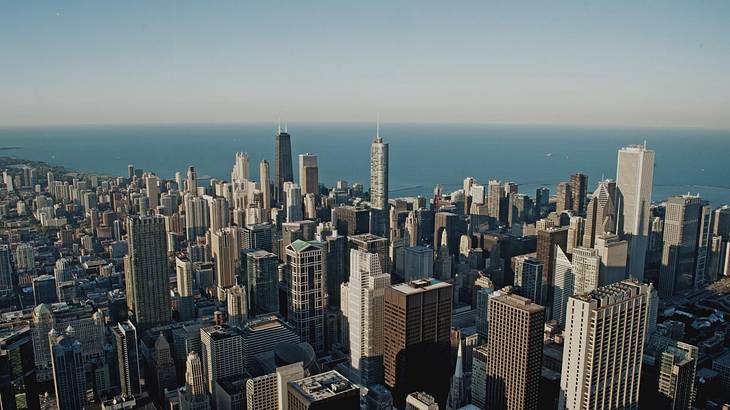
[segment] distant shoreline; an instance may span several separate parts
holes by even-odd
[[[0,147],[0,151],[2,151],[17,150],[22,149],[22,147],[18,146],[10,146],[6,147]]]

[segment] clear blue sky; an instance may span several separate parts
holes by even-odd
[[[201,122],[274,122],[279,115],[293,121],[371,121],[379,114],[387,122],[467,122],[593,124],[730,128],[730,1],[590,1],[562,2],[408,1],[179,2],[167,1],[4,1],[0,3],[0,126],[93,123]]]

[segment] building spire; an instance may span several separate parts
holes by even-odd
[[[284,125],[284,132],[287,133],[288,133],[288,122],[289,121],[285,120]]]
[[[376,124],[376,138],[375,136],[376,141],[380,141],[381,140],[380,133],[380,123],[379,114],[377,115]]]
[[[280,134],[281,132],[281,120],[279,117],[278,121],[277,134]]]

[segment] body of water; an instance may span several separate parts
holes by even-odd
[[[716,205],[730,203],[730,130],[483,125],[382,124],[381,135],[390,145],[390,179],[391,197],[422,194],[430,196],[436,184],[442,184],[447,192],[459,188],[465,176],[473,176],[482,184],[491,179],[509,180],[518,183],[521,191],[533,195],[538,186],[548,186],[553,194],[558,181],[568,181],[571,173],[582,172],[588,175],[591,191],[602,176],[615,178],[617,151],[622,145],[647,143],[648,147],[656,151],[653,199],[660,200],[675,194],[698,193]],[[200,174],[228,180],[236,151],[249,152],[252,176],[258,180],[258,164],[261,159],[269,160],[273,179],[274,126],[267,124],[241,124],[237,125],[151,125],[0,128],[0,147],[17,147],[0,154],[47,162],[77,170],[107,175],[126,175],[128,164],[154,172],[164,178],[172,178],[176,171],[185,172],[188,165],[194,165]],[[338,179],[369,184],[369,147],[374,135],[374,124],[289,124],[295,175],[298,167],[298,153],[318,153],[320,181],[330,186]]]

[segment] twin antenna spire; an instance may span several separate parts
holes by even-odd
[[[278,122],[277,133],[279,134],[282,132],[281,127],[281,120],[279,117]],[[285,119],[284,126],[284,133],[288,133],[288,123]]]

